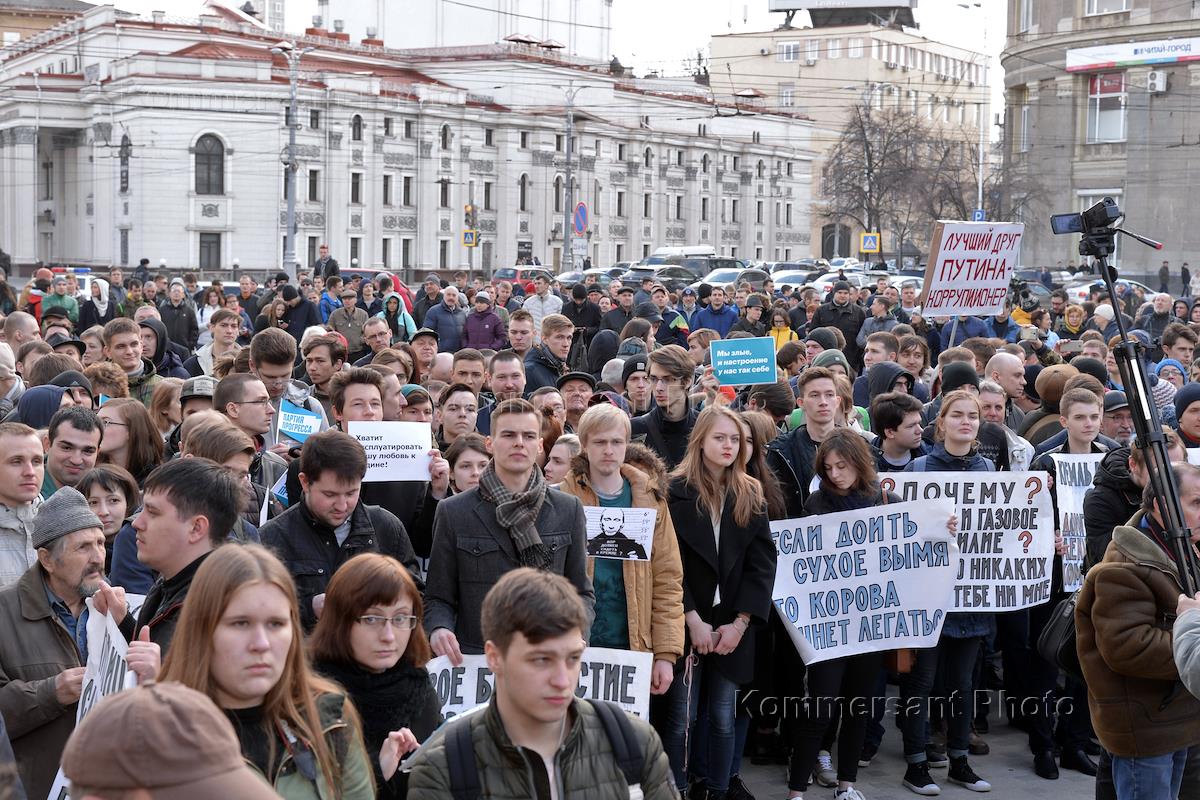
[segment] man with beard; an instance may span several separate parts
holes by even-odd
[[[38,559],[16,583],[0,592],[0,622],[6,634],[0,638],[0,712],[6,720],[22,782],[29,797],[39,798],[48,794],[57,771],[62,751],[74,726],[77,705],[82,692],[87,650],[87,597],[96,596],[97,609],[107,611],[128,635],[132,630],[132,620],[127,617],[123,592],[110,588],[103,581],[105,552],[102,522],[89,508],[87,499],[73,488],[64,487],[42,505],[33,527],[32,543]]]

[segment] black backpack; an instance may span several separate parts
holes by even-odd
[[[629,787],[638,786],[641,782],[645,766],[643,754],[643,746],[625,712],[619,705],[606,701],[591,700],[591,704],[601,721],[617,762]],[[482,792],[471,736],[471,724],[465,721],[460,724],[451,725],[446,732],[445,747],[451,790],[454,800],[477,800]]]

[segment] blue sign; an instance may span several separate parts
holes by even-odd
[[[585,203],[581,202],[575,207],[573,218],[573,226],[575,234],[581,236],[586,233],[588,226],[588,210]]]
[[[985,213],[984,209],[975,209],[972,211],[971,220],[973,222],[981,222],[985,221]]]
[[[714,373],[721,385],[746,385],[776,383],[777,373],[775,357],[775,343],[773,337],[758,337],[727,340],[715,340],[710,343],[710,357]]]
[[[320,432],[323,420],[320,414],[295,405],[284,398],[279,409],[280,420],[278,427],[279,433],[297,442],[302,443],[311,435]]]

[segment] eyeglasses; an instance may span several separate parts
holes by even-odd
[[[246,401],[230,401],[234,404],[241,405],[255,405],[266,406],[270,404],[271,402],[270,398],[262,398],[262,399]]]
[[[410,630],[415,628],[418,622],[418,617],[411,615],[398,615],[394,617],[388,617],[373,615],[366,615],[358,618],[357,621],[361,624],[372,629],[379,629],[386,625],[390,624],[395,630]]]
[[[101,418],[101,423],[105,428],[113,426],[127,427],[126,423],[113,420],[105,418]]]

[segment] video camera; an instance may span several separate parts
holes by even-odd
[[[1080,233],[1088,234],[1101,229],[1105,229],[1116,223],[1123,216],[1114,199],[1105,196],[1102,200],[1081,213],[1051,215],[1051,222],[1052,232],[1057,235]]]

